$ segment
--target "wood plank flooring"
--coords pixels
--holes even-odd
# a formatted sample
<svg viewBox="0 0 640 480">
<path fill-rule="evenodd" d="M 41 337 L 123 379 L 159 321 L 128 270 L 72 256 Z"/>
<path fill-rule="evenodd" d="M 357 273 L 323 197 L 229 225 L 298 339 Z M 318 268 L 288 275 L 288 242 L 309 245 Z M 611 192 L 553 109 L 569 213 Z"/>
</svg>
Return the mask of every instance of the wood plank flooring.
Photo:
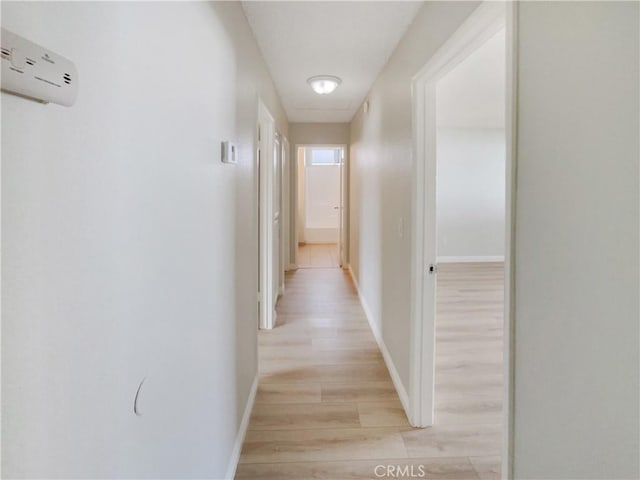
<svg viewBox="0 0 640 480">
<path fill-rule="evenodd" d="M 340 265 L 338 245 L 336 244 L 304 244 L 299 246 L 298 251 L 298 258 L 297 260 L 299 268 L 336 268 Z"/>
<path fill-rule="evenodd" d="M 349 276 L 340 269 L 303 269 L 286 275 L 286 295 L 278 303 L 278 325 L 274 330 L 259 332 L 260 384 L 236 476 L 237 480 L 272 480 L 410 478 L 489 480 L 500 478 L 502 369 L 502 264 L 440 265 L 438 276 L 438 315 L 436 331 L 436 425 L 426 429 L 413 429 L 408 423 Z"/>
</svg>

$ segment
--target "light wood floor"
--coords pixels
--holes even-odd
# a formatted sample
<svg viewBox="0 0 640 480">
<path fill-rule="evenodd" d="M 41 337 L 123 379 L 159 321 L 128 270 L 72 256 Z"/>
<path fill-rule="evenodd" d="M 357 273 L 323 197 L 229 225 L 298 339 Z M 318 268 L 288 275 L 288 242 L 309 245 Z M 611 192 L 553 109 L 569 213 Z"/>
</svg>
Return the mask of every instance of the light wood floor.
<svg viewBox="0 0 640 480">
<path fill-rule="evenodd" d="M 305 244 L 299 246 L 298 253 L 298 268 L 336 268 L 340 265 L 338 248 L 338 244 Z"/>
<path fill-rule="evenodd" d="M 415 478 L 421 471 L 429 479 L 499 479 L 501 436 L 502 264 L 442 265 L 439 271 L 436 380 L 436 425 L 426 429 L 414 429 L 410 427 L 358 300 L 357 294 L 349 276 L 340 269 L 309 269 L 287 274 L 286 295 L 278 304 L 278 325 L 273 331 L 261 331 L 259 335 L 260 380 L 256 401 L 235 479 L 303 480 L 308 479 L 372 479 L 387 466 L 413 467 L 414 476 L 388 476 L 382 478 Z"/>
</svg>

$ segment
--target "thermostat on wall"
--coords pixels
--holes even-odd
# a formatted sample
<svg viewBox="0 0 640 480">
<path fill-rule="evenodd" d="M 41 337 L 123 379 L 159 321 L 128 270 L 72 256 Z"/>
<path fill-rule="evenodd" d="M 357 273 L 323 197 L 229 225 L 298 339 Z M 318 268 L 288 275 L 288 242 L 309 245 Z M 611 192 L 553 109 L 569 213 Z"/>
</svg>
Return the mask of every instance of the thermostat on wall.
<svg viewBox="0 0 640 480">
<path fill-rule="evenodd" d="M 222 147 L 221 158 L 223 163 L 227 163 L 236 164 L 237 162 L 237 152 L 236 145 L 228 141 L 222 142 Z"/>
<path fill-rule="evenodd" d="M 69 60 L 45 48 L 7 30 L 2 27 L 1 34 L 1 73 L 0 86 L 3 91 L 36 100 L 43 103 L 54 103 L 66 106 L 72 106 L 76 100 L 78 89 L 78 75 L 75 65 Z"/>
</svg>

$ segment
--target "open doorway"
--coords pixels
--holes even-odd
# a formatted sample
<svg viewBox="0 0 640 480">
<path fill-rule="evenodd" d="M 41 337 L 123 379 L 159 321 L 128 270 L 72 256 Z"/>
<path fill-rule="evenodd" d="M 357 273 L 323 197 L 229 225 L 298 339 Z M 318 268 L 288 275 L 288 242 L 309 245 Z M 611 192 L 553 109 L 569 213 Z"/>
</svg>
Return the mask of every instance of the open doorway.
<svg viewBox="0 0 640 480">
<path fill-rule="evenodd" d="M 338 145 L 298 145 L 297 150 L 297 248 L 297 268 L 338 268 L 342 266 L 344 235 L 343 231 L 344 165 L 345 147 Z"/>
<path fill-rule="evenodd" d="M 280 296 L 284 294 L 284 273 L 287 261 L 286 244 L 290 227 L 286 212 L 290 205 L 285 200 L 288 190 L 283 184 L 287 177 L 289 144 L 287 138 L 276 130 L 274 118 L 261 100 L 258 105 L 257 146 L 257 166 L 258 174 L 256 190 L 258 221 L 258 277 L 259 329 L 274 329 L 277 315 L 275 308 Z"/>
<path fill-rule="evenodd" d="M 436 53 L 414 80 L 415 153 L 416 157 L 413 306 L 410 407 L 413 425 L 447 431 L 453 429 L 465 437 L 477 439 L 483 446 L 478 457 L 471 460 L 496 474 L 510 472 L 512 360 L 509 340 L 512 315 L 511 293 L 513 273 L 511 259 L 513 220 L 512 200 L 514 161 L 511 151 L 515 126 L 514 106 L 510 96 L 514 90 L 513 50 L 506 47 L 513 42 L 512 8 L 497 2 L 483 2 L 462 26 Z"/>
<path fill-rule="evenodd" d="M 506 139 L 505 130 L 505 32 L 504 27 L 436 83 L 436 237 L 435 354 L 434 425 L 459 427 L 484 439 L 488 454 L 472 459 L 496 474 L 501 470 L 500 450 L 502 445 L 504 328 L 505 182 Z"/>
</svg>

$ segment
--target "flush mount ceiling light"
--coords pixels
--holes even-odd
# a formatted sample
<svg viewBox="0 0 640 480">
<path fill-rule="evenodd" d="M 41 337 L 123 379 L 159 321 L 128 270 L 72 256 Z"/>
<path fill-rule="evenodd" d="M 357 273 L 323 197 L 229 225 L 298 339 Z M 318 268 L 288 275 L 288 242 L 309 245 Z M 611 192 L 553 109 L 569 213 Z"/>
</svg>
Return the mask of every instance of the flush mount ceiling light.
<svg viewBox="0 0 640 480">
<path fill-rule="evenodd" d="M 314 76 L 307 79 L 307 82 L 316 93 L 320 95 L 330 94 L 341 84 L 341 80 L 339 77 L 327 75 L 320 75 L 318 76 Z"/>
</svg>

